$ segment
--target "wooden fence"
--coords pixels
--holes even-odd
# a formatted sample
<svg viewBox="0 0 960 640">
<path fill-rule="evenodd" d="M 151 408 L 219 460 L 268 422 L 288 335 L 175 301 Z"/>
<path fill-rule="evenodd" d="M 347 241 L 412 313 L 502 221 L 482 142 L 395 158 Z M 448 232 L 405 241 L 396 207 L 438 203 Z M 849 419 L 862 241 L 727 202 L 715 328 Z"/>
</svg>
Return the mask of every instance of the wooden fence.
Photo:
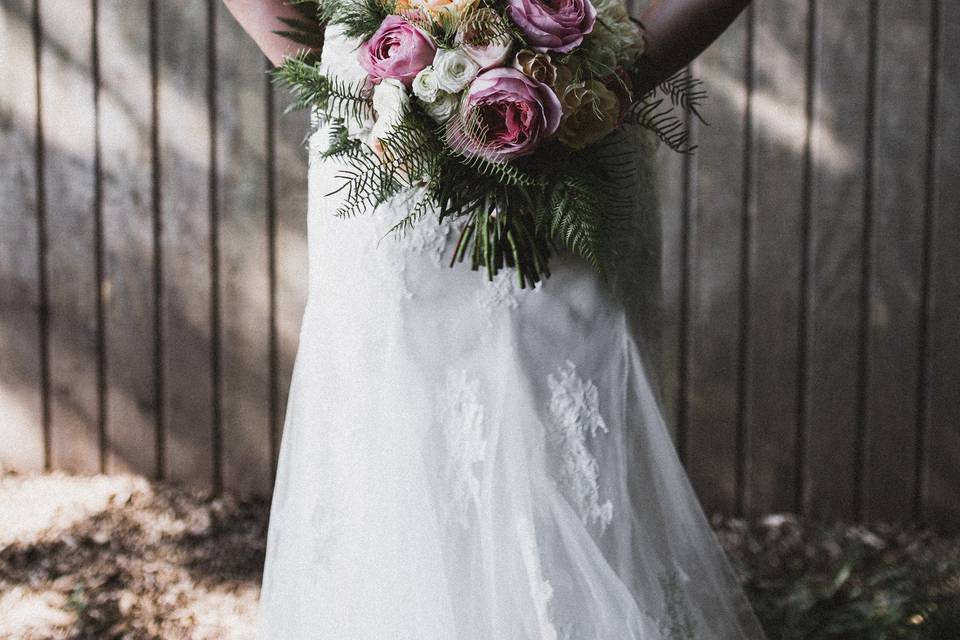
<svg viewBox="0 0 960 640">
<path fill-rule="evenodd" d="M 709 126 L 692 125 L 700 151 L 688 158 L 663 153 L 665 329 L 662 379 L 666 411 L 694 484 L 708 509 L 729 512 L 800 511 L 820 518 L 911 519 L 960 524 L 960 242 L 960 3 L 943 0 L 768 0 L 756 3 L 694 67 L 710 89 Z M 286 100 L 268 82 L 265 62 L 217 0 L 0 0 L 0 450 L 3 465 L 21 470 L 134 471 L 200 486 L 261 493 L 269 490 L 306 285 L 304 117 L 280 115 Z"/>
</svg>

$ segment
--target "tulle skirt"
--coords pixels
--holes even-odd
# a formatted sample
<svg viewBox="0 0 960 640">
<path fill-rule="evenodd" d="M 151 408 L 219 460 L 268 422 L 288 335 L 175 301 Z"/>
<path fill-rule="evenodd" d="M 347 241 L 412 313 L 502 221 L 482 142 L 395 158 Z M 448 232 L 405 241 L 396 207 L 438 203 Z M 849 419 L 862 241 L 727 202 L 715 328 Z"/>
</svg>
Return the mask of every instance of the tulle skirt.
<svg viewBox="0 0 960 640">
<path fill-rule="evenodd" d="M 456 239 L 456 225 L 426 218 L 402 241 L 383 235 L 412 206 L 409 193 L 358 218 L 341 219 L 333 215 L 341 201 L 336 162 L 311 161 L 309 209 L 310 258 L 309 295 L 290 392 L 272 508 L 257 637 L 262 639 L 385 640 L 621 640 L 694 638 L 702 640 L 764 637 L 700 508 L 672 446 L 648 374 L 635 316 L 640 300 L 630 294 L 627 276 L 604 283 L 590 266 L 563 251 L 551 261 L 553 275 L 534 290 L 519 288 L 508 270 L 491 280 L 463 264 L 450 269 L 445 260 Z M 327 132 L 322 128 L 310 138 L 312 155 L 324 148 Z M 638 148 L 640 162 L 652 155 Z"/>
</svg>

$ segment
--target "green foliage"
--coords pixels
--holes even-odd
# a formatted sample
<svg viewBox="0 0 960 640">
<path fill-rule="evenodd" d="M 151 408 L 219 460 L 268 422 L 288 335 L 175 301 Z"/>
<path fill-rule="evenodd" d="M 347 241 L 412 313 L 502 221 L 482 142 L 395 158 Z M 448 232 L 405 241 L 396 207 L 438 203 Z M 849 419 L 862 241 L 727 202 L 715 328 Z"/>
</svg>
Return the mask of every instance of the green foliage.
<svg viewBox="0 0 960 640">
<path fill-rule="evenodd" d="M 331 144 L 324 157 L 341 159 L 344 167 L 338 177 L 343 183 L 333 194 L 346 188 L 346 198 L 336 214 L 341 217 L 353 216 L 388 200 L 405 188 L 413 186 L 424 176 L 431 176 L 440 157 L 438 142 L 425 130 L 418 114 L 411 108 L 401 114 L 391 132 L 381 140 L 379 153 L 368 145 L 348 138 L 347 132 L 342 120 L 331 129 Z M 399 229 L 405 228 L 408 224 L 401 224 Z"/>
<path fill-rule="evenodd" d="M 311 63 L 319 60 L 319 53 L 323 43 L 324 31 L 321 13 L 321 3 L 317 0 L 288 0 L 286 4 L 293 7 L 300 16 L 296 18 L 279 17 L 279 20 L 288 28 L 272 32 L 305 47 L 304 59 Z"/>
<path fill-rule="evenodd" d="M 328 135 L 329 139 L 327 149 L 319 155 L 323 159 L 339 157 L 351 158 L 363 153 L 363 146 L 361 142 L 351 137 L 345 122 L 342 118 L 336 118 L 331 123 Z"/>
<path fill-rule="evenodd" d="M 580 177 L 569 175 L 554 185 L 549 197 L 549 208 L 539 210 L 538 223 L 552 236 L 557 238 L 574 252 L 581 256 L 596 268 L 601 269 L 598 249 L 601 227 L 595 199 L 596 191 L 589 182 Z"/>
<path fill-rule="evenodd" d="M 697 147 L 689 145 L 689 132 L 684 115 L 668 104 L 665 98 L 653 95 L 645 98 L 631 106 L 625 117 L 626 122 L 644 127 L 650 130 L 665 144 L 678 153 L 691 153 Z"/>
<path fill-rule="evenodd" d="M 703 87 L 703 81 L 691 75 L 687 69 L 682 69 L 661 83 L 658 88 L 659 92 L 668 96 L 673 106 L 689 112 L 706 125 L 706 122 L 700 113 L 700 109 L 708 94 Z"/>
<path fill-rule="evenodd" d="M 689 130 L 687 122 L 687 113 L 706 124 L 700 110 L 707 97 L 702 81 L 692 76 L 685 69 L 678 72 L 641 97 L 628 109 L 625 120 L 651 130 L 661 141 L 675 151 L 681 153 L 691 153 L 697 147 L 689 145 Z M 638 87 L 643 85 L 642 71 L 644 66 L 641 58 L 637 60 L 632 72 L 631 83 Z"/>
<path fill-rule="evenodd" d="M 436 14 L 420 13 L 411 15 L 409 20 L 431 36 L 439 47 L 454 48 L 456 34 L 461 23 L 460 15 L 450 12 L 442 12 Z"/>
<path fill-rule="evenodd" d="M 361 40 L 366 40 L 378 29 L 385 18 L 394 12 L 394 3 L 390 0 L 321 0 L 320 18 L 325 22 L 339 24 L 343 29 L 344 36 Z"/>
<path fill-rule="evenodd" d="M 287 112 L 304 109 L 315 109 L 329 118 L 353 119 L 359 123 L 372 114 L 372 101 L 368 89 L 360 82 L 348 83 L 336 77 L 327 76 L 321 72 L 317 63 L 311 61 L 308 53 L 302 53 L 288 58 L 272 72 L 276 82 L 289 88 L 294 95 L 294 100 L 287 108 Z"/>
<path fill-rule="evenodd" d="M 943 640 L 960 637 L 960 549 L 939 542 L 926 533 L 882 527 L 871 530 L 861 527 L 812 529 L 800 536 L 788 525 L 781 530 L 769 530 L 761 537 L 752 535 L 741 544 L 743 550 L 756 550 L 740 554 L 737 565 L 747 575 L 746 590 L 771 640 Z"/>
</svg>

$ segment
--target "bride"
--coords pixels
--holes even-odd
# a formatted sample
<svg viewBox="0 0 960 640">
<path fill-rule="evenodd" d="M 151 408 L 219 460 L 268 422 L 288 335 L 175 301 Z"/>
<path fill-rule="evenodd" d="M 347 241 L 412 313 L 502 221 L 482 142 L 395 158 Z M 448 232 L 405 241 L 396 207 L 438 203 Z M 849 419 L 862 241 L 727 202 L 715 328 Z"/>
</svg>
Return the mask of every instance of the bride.
<svg viewBox="0 0 960 640">
<path fill-rule="evenodd" d="M 644 325 L 637 320 L 659 302 L 638 275 L 644 262 L 643 216 L 655 215 L 654 137 L 637 130 L 630 152 L 639 176 L 636 224 L 619 240 L 631 250 L 608 268 L 606 281 L 582 259 L 562 250 L 551 259 L 551 275 L 535 288 L 519 288 L 507 268 L 490 280 L 462 263 L 450 269 L 446 258 L 458 238 L 452 223 L 425 217 L 402 239 L 382 237 L 413 205 L 404 195 L 348 220 L 334 215 L 346 195 L 337 189 L 338 162 L 319 159 L 330 137 L 325 124 L 310 135 L 308 299 L 290 393 L 271 514 L 257 638 L 284 640 L 722 640 L 764 636 L 696 500 L 668 436 L 644 359 Z M 645 70 L 651 88 L 689 62 L 724 30 L 746 4 L 745 0 L 654 0 L 641 16 L 647 35 Z M 226 0 L 228 7 L 275 64 L 297 47 L 275 33 L 297 12 L 283 0 Z M 323 69 L 346 79 L 364 77 L 356 56 L 357 43 L 329 26 L 320 56 Z M 553 10 L 570 0 L 537 0 Z"/>
</svg>

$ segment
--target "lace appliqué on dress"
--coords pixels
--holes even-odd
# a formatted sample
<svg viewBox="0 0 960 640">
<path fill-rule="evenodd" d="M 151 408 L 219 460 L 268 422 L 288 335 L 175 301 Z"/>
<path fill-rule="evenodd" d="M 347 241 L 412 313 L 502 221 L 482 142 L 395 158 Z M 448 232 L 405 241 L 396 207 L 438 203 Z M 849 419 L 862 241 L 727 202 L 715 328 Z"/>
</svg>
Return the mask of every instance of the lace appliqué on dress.
<svg viewBox="0 0 960 640">
<path fill-rule="evenodd" d="M 598 389 L 591 381 L 580 378 L 573 363 L 568 360 L 556 376 L 552 374 L 548 376 L 548 384 L 551 394 L 549 409 L 552 427 L 560 458 L 559 484 L 580 515 L 584 523 L 598 522 L 601 535 L 612 520 L 612 503 L 608 500 L 601 504 L 599 486 L 599 466 L 587 445 L 587 438 L 596 436 L 598 432 L 606 433 L 608 429 L 599 411 Z"/>
<path fill-rule="evenodd" d="M 503 268 L 490 281 L 484 277 L 481 287 L 477 290 L 476 301 L 486 318 L 488 326 L 493 327 L 495 314 L 501 309 L 516 309 L 519 305 L 518 294 L 522 291 L 518 286 L 514 269 L 510 268 Z"/>
<path fill-rule="evenodd" d="M 465 370 L 457 370 L 447 374 L 446 405 L 441 418 L 447 452 L 444 472 L 451 494 L 451 512 L 465 530 L 470 526 L 469 514 L 471 506 L 477 508 L 480 500 L 481 486 L 476 467 L 485 460 L 487 442 L 484 407 L 479 398 L 479 380 L 469 378 Z"/>
</svg>

